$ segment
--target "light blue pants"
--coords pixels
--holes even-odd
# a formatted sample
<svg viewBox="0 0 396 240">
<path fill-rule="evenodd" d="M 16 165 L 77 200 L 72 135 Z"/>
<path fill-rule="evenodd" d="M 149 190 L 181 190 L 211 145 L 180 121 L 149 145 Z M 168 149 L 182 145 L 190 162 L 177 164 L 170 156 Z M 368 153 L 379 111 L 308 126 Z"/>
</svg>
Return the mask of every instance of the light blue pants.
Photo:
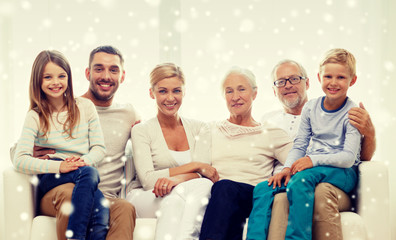
<svg viewBox="0 0 396 240">
<path fill-rule="evenodd" d="M 339 188 L 347 193 L 353 190 L 357 182 L 357 174 L 354 168 L 340 168 L 325 166 L 319 166 L 303 170 L 293 175 L 287 186 L 283 185 L 274 189 L 272 185 L 268 187 L 268 181 L 262 182 L 255 187 L 253 194 L 253 208 L 249 218 L 247 240 L 266 240 L 271 218 L 271 213 L 274 196 L 278 193 L 286 191 L 289 202 L 289 211 L 288 224 L 285 239 L 312 240 L 312 225 L 314 201 L 314 193 L 316 185 L 322 182 L 327 182 Z"/>
</svg>

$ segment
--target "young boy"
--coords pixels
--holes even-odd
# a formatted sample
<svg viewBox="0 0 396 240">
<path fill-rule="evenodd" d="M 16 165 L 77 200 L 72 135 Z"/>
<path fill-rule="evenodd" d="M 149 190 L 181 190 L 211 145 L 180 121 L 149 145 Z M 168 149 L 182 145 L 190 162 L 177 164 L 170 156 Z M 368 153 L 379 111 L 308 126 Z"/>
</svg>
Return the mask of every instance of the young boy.
<svg viewBox="0 0 396 240">
<path fill-rule="evenodd" d="M 318 76 L 319 81 L 326 96 L 314 99 L 306 103 L 302 111 L 300 127 L 292 149 L 289 153 L 286 163 L 282 171 L 268 180 L 257 185 L 254 190 L 253 203 L 253 208 L 249 218 L 247 240 L 267 239 L 268 230 L 271 217 L 271 210 L 274 194 L 286 191 L 289 202 L 289 212 L 288 225 L 285 239 L 312 239 L 312 223 L 314 200 L 314 191 L 317 184 L 323 182 L 332 184 L 347 193 L 353 189 L 357 182 L 357 174 L 356 169 L 359 162 L 360 144 L 361 136 L 358 130 L 349 123 L 348 116 L 348 110 L 356 105 L 347 96 L 348 88 L 356 83 L 356 65 L 354 56 L 345 49 L 332 49 L 326 53 L 325 57 L 320 64 Z"/>
</svg>

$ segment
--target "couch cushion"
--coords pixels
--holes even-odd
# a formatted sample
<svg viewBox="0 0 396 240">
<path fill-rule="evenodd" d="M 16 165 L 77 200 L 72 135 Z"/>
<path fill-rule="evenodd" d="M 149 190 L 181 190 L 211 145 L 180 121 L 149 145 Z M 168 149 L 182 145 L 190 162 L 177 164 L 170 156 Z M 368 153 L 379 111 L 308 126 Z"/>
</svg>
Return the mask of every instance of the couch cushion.
<svg viewBox="0 0 396 240">
<path fill-rule="evenodd" d="M 56 232 L 56 220 L 54 217 L 42 216 L 38 216 L 33 219 L 31 234 L 31 240 L 52 240 L 57 239 Z M 134 233 L 134 240 L 154 240 L 154 237 L 156 225 L 156 219 L 152 218 L 137 218 L 136 225 Z"/>
<path fill-rule="evenodd" d="M 154 240 L 155 235 L 156 223 L 156 219 L 154 218 L 138 218 L 136 222 L 136 225 L 134 233 L 134 240 Z"/>
<path fill-rule="evenodd" d="M 52 240 L 57 239 L 56 230 L 56 220 L 54 217 L 42 216 L 38 216 L 33 219 L 31 231 L 31 240 Z"/>
<path fill-rule="evenodd" d="M 367 237 L 366 228 L 363 220 L 362 217 L 357 214 L 353 212 L 341 212 L 341 217 L 342 231 L 344 240 L 363 240 L 367 239 Z"/>
<path fill-rule="evenodd" d="M 342 212 L 341 215 L 342 229 L 344 240 L 352 240 L 356 239 L 363 240 L 367 239 L 367 235 L 365 225 L 362 219 L 358 214 L 351 212 Z M 51 240 L 56 239 L 56 222 L 55 218 L 46 216 L 38 216 L 34 218 L 32 225 L 31 240 Z M 134 235 L 134 240 L 154 240 L 154 237 L 156 225 L 156 219 L 152 218 L 137 218 L 136 225 Z M 246 224 L 244 228 L 244 233 L 243 235 L 245 240 L 246 234 Z"/>
</svg>

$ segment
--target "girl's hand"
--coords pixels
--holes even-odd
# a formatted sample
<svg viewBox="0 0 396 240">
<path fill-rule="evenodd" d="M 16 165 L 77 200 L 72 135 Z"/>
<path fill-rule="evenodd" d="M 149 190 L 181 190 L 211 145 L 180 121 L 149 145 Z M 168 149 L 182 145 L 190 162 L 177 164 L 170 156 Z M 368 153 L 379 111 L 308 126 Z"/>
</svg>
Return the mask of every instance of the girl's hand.
<svg viewBox="0 0 396 240">
<path fill-rule="evenodd" d="M 168 178 L 159 178 L 156 183 L 152 192 L 154 193 L 156 197 L 162 197 L 170 193 L 173 188 L 174 187 L 178 184 L 182 182 L 181 179 L 180 179 L 176 177 L 170 177 Z"/>
<path fill-rule="evenodd" d="M 84 162 L 84 160 L 82 158 L 73 156 L 74 157 L 70 157 L 66 159 L 65 160 L 65 161 L 70 162 L 79 162 L 81 164 L 86 164 L 81 166 L 89 166 L 89 164 Z"/>
<path fill-rule="evenodd" d="M 273 184 L 273 188 L 274 190 L 277 186 L 281 187 L 281 183 L 284 178 L 285 180 L 285 181 L 284 185 L 286 186 L 289 181 L 291 177 L 291 172 L 290 168 L 284 168 L 283 170 L 274 176 L 270 177 L 268 181 L 268 185 L 269 187 L 272 183 Z"/>
<path fill-rule="evenodd" d="M 203 176 L 209 179 L 214 183 L 218 181 L 219 180 L 219 176 L 217 171 L 215 168 L 208 164 L 204 163 L 197 162 L 198 166 L 198 170 L 197 172 Z"/>
<path fill-rule="evenodd" d="M 84 166 L 88 166 L 87 165 L 83 160 L 78 160 L 72 161 L 74 160 L 68 160 L 69 158 L 64 161 L 62 161 L 60 166 L 59 171 L 61 173 L 67 173 L 76 170 L 80 167 Z"/>
<path fill-rule="evenodd" d="M 302 171 L 308 168 L 312 168 L 313 166 L 312 160 L 311 160 L 309 156 L 308 156 L 301 158 L 294 162 L 291 167 L 291 171 L 293 175 L 300 171 Z"/>
</svg>

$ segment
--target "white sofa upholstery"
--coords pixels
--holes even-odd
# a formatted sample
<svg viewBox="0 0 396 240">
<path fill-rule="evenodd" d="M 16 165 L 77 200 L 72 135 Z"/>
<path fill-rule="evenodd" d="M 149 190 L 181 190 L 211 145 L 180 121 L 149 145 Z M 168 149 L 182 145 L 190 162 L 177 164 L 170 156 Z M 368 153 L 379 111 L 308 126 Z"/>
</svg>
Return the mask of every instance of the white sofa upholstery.
<svg viewBox="0 0 396 240">
<path fill-rule="evenodd" d="M 359 174 L 360 180 L 357 191 L 357 214 L 352 212 L 341 212 L 344 240 L 370 239 L 377 240 L 386 240 L 390 239 L 390 212 L 389 191 L 388 168 L 381 162 L 374 161 L 362 163 L 359 167 Z M 3 177 L 4 188 L 5 230 L 5 235 L 7 240 L 17 239 L 20 240 L 56 240 L 55 218 L 35 215 L 35 201 L 32 181 L 32 177 L 27 175 L 16 172 L 11 168 L 4 170 Z M 154 231 L 156 223 L 156 219 L 137 219 L 136 228 L 134 234 L 134 240 L 143 240 L 154 239 Z"/>
</svg>

